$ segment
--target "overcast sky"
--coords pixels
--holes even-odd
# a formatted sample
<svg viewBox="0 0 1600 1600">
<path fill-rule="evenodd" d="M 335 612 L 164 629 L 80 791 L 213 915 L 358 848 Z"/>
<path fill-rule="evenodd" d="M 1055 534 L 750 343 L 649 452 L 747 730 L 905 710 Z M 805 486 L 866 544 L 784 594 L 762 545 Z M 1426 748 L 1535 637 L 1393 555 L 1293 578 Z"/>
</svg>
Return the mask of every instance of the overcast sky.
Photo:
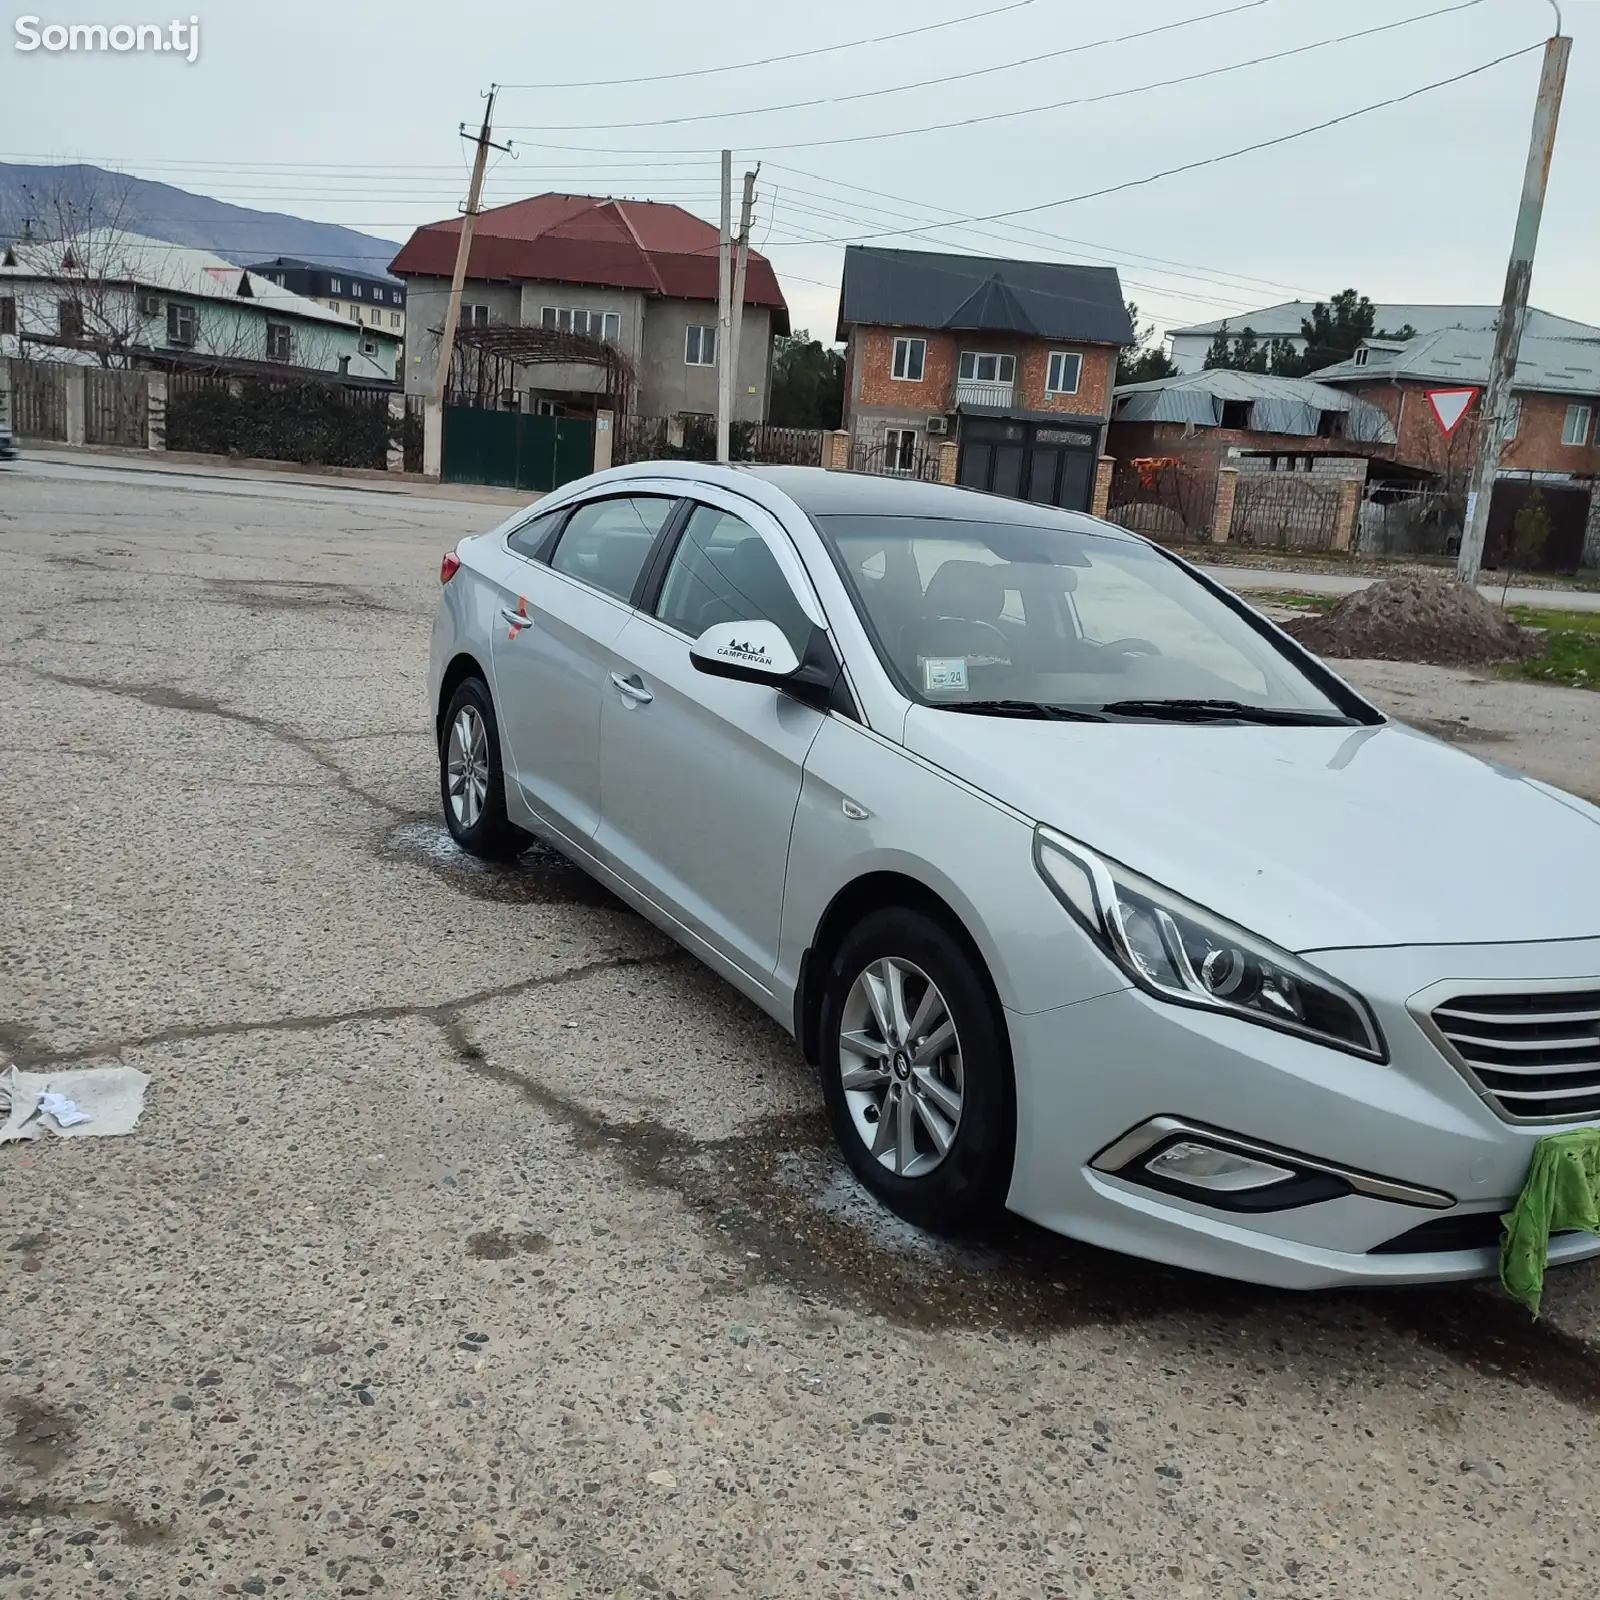
<svg viewBox="0 0 1600 1600">
<path fill-rule="evenodd" d="M 491 205 L 550 189 L 671 200 L 716 220 L 718 147 L 733 147 L 737 169 L 762 160 L 756 238 L 777 266 L 796 325 L 832 337 L 842 246 L 818 238 L 1116 264 L 1143 316 L 1163 329 L 1353 285 L 1379 302 L 1495 302 L 1500 296 L 1539 68 L 1535 53 L 1307 137 L 1117 193 L 953 230 L 930 222 L 1036 207 L 1280 136 L 1481 65 L 1545 38 L 1555 22 L 1548 0 L 1488 0 L 1376 34 L 1176 85 L 1117 94 L 1442 10 L 1453 0 L 937 0 L 897 8 L 824 0 L 783 7 L 626 0 L 591 7 L 540 0 L 273 0 L 185 0 L 200 15 L 200 57 L 17 54 L 12 19 L 37 9 L 42 22 L 169 22 L 168 0 L 36 0 L 8 8 L 0 83 L 0 158 L 90 160 L 261 209 L 283 210 L 401 240 L 413 225 L 453 214 L 464 192 L 469 152 L 456 125 L 477 119 L 490 80 L 543 85 L 640 77 L 612 87 L 506 89 L 495 119 L 517 158 L 496 157 L 485 196 Z M 1574 51 L 1532 296 L 1541 308 L 1600 324 L 1600 2 L 1564 0 Z M 1107 94 L 1115 97 L 931 132 L 902 131 Z M 795 54 L 920 26 L 919 35 L 799 57 Z M 707 76 L 665 77 L 770 56 L 772 64 Z M 832 103 L 752 115 L 751 108 L 832 98 Z M 1094 42 L 1187 22 L 1143 39 Z M 963 80 L 883 92 L 967 72 Z"/>
</svg>

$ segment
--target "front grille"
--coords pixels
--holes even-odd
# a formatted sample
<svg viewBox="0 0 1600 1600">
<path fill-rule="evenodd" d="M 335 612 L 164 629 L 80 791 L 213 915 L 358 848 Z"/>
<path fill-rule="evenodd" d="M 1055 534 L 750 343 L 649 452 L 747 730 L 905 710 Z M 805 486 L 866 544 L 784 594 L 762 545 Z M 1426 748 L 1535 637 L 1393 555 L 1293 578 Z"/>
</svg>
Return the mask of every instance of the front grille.
<svg viewBox="0 0 1600 1600">
<path fill-rule="evenodd" d="M 1509 994 L 1465 995 L 1453 998 L 1434 1008 L 1431 1019 L 1505 1116 L 1520 1120 L 1581 1120 L 1600 1115 L 1600 992 L 1600 988 Z"/>
</svg>

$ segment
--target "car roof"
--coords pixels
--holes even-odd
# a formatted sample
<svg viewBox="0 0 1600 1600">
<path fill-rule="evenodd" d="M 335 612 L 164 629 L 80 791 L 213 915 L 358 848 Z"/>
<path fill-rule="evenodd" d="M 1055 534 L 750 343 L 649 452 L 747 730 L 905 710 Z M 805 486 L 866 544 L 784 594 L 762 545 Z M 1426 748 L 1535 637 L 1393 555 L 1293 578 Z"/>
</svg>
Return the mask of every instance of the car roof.
<svg viewBox="0 0 1600 1600">
<path fill-rule="evenodd" d="M 863 515 L 910 517 L 1054 528 L 1134 543 L 1146 542 L 1116 526 L 1084 514 L 954 486 L 885 475 L 875 475 L 811 467 L 744 464 L 723 467 L 713 463 L 681 462 L 641 462 L 624 470 L 625 474 L 679 477 L 736 488 L 754 478 L 777 490 L 810 516 Z"/>
</svg>

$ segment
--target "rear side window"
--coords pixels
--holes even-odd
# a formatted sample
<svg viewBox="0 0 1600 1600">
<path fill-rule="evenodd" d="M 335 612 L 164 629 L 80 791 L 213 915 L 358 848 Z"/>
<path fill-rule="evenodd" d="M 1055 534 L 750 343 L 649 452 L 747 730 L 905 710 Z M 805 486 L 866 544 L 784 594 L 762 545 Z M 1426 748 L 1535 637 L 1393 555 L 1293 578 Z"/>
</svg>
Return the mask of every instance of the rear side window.
<svg viewBox="0 0 1600 1600">
<path fill-rule="evenodd" d="M 523 556 L 531 559 L 537 557 L 545 542 L 564 513 L 564 509 L 532 518 L 521 525 L 507 537 L 508 548 Z"/>
<path fill-rule="evenodd" d="M 655 539 L 676 502 L 670 498 L 641 496 L 609 499 L 587 503 L 573 512 L 562 532 L 551 559 L 551 568 L 592 586 L 620 600 L 630 601 L 635 584 L 649 556 Z"/>
</svg>

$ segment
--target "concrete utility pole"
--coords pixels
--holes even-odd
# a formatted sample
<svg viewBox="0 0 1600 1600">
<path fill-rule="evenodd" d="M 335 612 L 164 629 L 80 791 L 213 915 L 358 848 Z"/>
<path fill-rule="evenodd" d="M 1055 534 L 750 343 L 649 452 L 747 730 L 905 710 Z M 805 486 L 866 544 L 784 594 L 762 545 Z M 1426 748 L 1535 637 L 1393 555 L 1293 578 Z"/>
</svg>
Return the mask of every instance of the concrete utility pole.
<svg viewBox="0 0 1600 1600">
<path fill-rule="evenodd" d="M 1560 33 L 1561 17 L 1557 7 L 1557 34 L 1547 41 L 1534 116 L 1526 170 L 1487 385 L 1480 414 L 1476 455 L 1470 480 L 1466 516 L 1456 572 L 1457 582 L 1475 585 L 1483 557 L 1491 502 L 1510 414 L 1515 373 L 1526 317 L 1530 282 L 1572 39 Z"/>
<path fill-rule="evenodd" d="M 493 111 L 498 85 L 491 85 L 480 131 L 476 140 L 477 146 L 461 228 L 451 286 L 431 390 L 425 402 L 424 473 L 438 478 L 442 464 L 442 412 L 451 359 L 459 323 L 462 294 L 467 273 L 476 217 L 479 211 L 487 157 L 490 148 L 510 148 L 506 146 L 493 146 L 490 137 Z"/>
<path fill-rule="evenodd" d="M 730 418 L 732 371 L 730 361 L 731 325 L 730 292 L 731 170 L 731 150 L 721 151 L 721 194 L 719 262 L 719 310 L 716 337 L 717 387 L 716 439 L 716 460 L 726 464 L 730 458 Z"/>
<path fill-rule="evenodd" d="M 730 389 L 736 390 L 739 378 L 742 319 L 749 251 L 749 236 L 752 223 L 755 198 L 754 187 L 759 170 L 759 162 L 756 169 L 745 173 L 740 228 L 738 239 L 731 308 L 731 332 L 729 357 Z"/>
</svg>

